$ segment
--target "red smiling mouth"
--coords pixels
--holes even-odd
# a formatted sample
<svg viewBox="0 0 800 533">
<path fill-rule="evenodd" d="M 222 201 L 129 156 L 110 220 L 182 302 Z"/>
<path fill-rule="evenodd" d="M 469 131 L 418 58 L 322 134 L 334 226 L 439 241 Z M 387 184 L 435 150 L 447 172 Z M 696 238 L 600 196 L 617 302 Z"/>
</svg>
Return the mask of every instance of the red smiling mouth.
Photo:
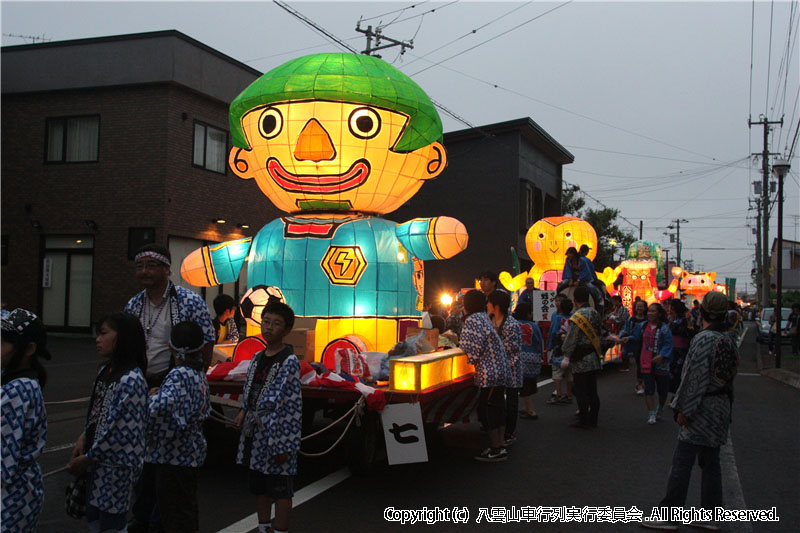
<svg viewBox="0 0 800 533">
<path fill-rule="evenodd" d="M 277 159 L 271 158 L 267 160 L 266 168 L 274 182 L 283 189 L 289 192 L 295 192 L 327 194 L 344 192 L 355 188 L 363 184 L 368 178 L 370 171 L 369 162 L 365 159 L 356 160 L 347 171 L 341 174 L 327 175 L 295 175 L 288 172 Z"/>
</svg>

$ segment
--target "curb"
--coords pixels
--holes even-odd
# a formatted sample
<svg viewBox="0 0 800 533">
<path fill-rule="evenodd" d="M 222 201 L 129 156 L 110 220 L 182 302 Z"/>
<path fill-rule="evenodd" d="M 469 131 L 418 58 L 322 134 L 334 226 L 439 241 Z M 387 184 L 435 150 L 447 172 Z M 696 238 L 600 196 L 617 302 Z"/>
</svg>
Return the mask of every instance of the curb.
<svg viewBox="0 0 800 533">
<path fill-rule="evenodd" d="M 760 370 L 761 375 L 786 384 L 792 387 L 800 389 L 800 375 L 783 369 L 778 369 L 773 368 L 769 369 Z"/>
</svg>

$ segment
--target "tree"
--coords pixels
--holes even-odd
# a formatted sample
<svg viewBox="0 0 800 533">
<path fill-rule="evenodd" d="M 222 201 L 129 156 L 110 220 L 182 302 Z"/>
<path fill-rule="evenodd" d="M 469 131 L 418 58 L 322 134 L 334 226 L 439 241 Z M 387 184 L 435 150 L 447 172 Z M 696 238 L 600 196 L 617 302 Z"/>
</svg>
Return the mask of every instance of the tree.
<svg viewBox="0 0 800 533">
<path fill-rule="evenodd" d="M 562 213 L 566 216 L 575 216 L 581 218 L 587 222 L 594 228 L 597 235 L 598 245 L 597 254 L 593 262 L 597 271 L 601 271 L 606 267 L 614 267 L 613 255 L 615 247 L 609 244 L 609 240 L 615 240 L 618 246 L 625 248 L 636 240 L 630 231 L 622 230 L 617 223 L 617 218 L 620 210 L 606 207 L 597 209 L 585 208 L 585 201 L 579 186 L 572 185 L 562 190 Z"/>
</svg>

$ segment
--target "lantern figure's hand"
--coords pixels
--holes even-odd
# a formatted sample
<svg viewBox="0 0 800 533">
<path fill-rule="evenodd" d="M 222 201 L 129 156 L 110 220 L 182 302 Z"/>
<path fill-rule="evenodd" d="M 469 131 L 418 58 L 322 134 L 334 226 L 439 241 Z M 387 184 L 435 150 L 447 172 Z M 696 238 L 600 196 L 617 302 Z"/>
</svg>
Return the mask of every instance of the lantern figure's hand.
<svg viewBox="0 0 800 533">
<path fill-rule="evenodd" d="M 183 261 L 181 265 L 181 276 L 189 284 L 200 287 L 208 287 L 236 281 L 243 264 L 246 260 L 250 249 L 252 238 L 246 238 L 209 246 L 204 246 L 190 253 Z"/>
<path fill-rule="evenodd" d="M 417 219 L 398 225 L 396 232 L 397 237 L 411 255 L 421 260 L 445 259 L 455 256 L 466 248 L 468 243 L 468 234 L 464 225 L 456 219 L 444 216 L 424 219 Z"/>
</svg>

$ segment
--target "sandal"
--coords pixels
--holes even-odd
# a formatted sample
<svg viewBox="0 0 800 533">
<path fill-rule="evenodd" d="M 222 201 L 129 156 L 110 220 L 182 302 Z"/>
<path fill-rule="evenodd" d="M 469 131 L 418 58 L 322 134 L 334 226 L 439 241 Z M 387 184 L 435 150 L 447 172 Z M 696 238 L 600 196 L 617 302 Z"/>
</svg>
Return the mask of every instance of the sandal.
<svg viewBox="0 0 800 533">
<path fill-rule="evenodd" d="M 519 418 L 534 420 L 538 419 L 538 414 L 531 414 L 527 412 L 524 411 L 519 414 Z"/>
</svg>

